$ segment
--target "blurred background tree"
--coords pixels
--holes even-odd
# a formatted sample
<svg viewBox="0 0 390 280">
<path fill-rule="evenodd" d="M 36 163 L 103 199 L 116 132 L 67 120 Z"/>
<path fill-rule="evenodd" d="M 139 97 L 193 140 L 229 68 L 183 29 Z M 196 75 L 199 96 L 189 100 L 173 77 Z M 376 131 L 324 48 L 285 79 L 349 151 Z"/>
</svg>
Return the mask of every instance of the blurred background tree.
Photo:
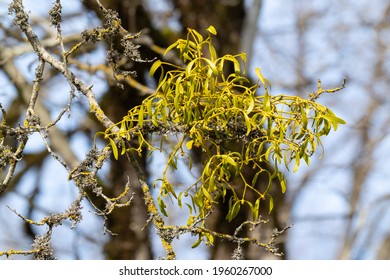
<svg viewBox="0 0 390 280">
<path fill-rule="evenodd" d="M 322 3 L 305 0 L 295 1 L 248 0 L 192 1 L 113 0 L 102 2 L 106 7 L 118 12 L 123 26 L 131 33 L 143 32 L 138 42 L 142 59 L 160 58 L 164 48 L 185 34 L 187 27 L 203 31 L 211 24 L 220 32 L 216 46 L 219 54 L 247 52 L 250 75 L 253 68 L 260 65 L 273 86 L 271 94 L 282 93 L 305 96 L 316 89 L 316 79 L 321 79 L 325 88 L 339 85 L 343 78 L 347 78 L 347 89 L 336 98 L 326 97 L 321 101 L 332 108 L 346 120 L 348 125 L 325 142 L 325 155 L 323 159 L 313 161 L 310 167 L 288 177 L 288 193 L 286 197 L 275 195 L 275 207 L 269 223 L 264 225 L 262 238 L 267 239 L 275 227 L 282 228 L 284 223 L 295 225 L 279 246 L 289 259 L 310 259 L 314 258 L 337 259 L 365 259 L 388 258 L 389 235 L 387 202 L 389 195 L 387 154 L 389 142 L 389 100 L 387 96 L 389 71 L 389 47 L 390 4 L 382 0 L 373 5 L 368 1 L 335 0 Z M 142 199 L 134 199 L 131 206 L 114 211 L 107 222 L 108 228 L 118 236 L 102 236 L 101 222 L 91 214 L 85 213 L 85 225 L 72 230 L 58 229 L 53 240 L 57 257 L 64 258 L 151 259 L 161 255 L 148 230 L 139 231 L 148 219 Z M 12 181 L 12 186 L 2 198 L 2 205 L 20 203 L 18 211 L 29 218 L 35 218 L 64 207 L 75 195 L 66 184 L 66 174 L 55 171 L 56 163 L 46 155 L 44 147 L 29 144 L 26 154 Z M 8 1 L 1 1 L 1 37 L 0 52 L 2 95 L 1 102 L 6 109 L 8 125 L 15 125 L 23 115 L 28 94 L 31 90 L 33 70 L 29 69 L 32 58 L 23 47 L 24 40 L 7 15 Z M 110 73 L 90 69 L 91 76 L 86 75 L 100 95 L 102 107 L 113 121 L 120 121 L 131 107 L 139 104 L 148 93 L 146 86 L 153 88 L 154 82 L 148 78 L 150 64 L 124 60 L 121 70 L 136 71 L 136 79 L 124 83 L 124 88 L 117 87 Z M 74 166 L 90 147 L 95 132 L 103 129 L 86 113 L 86 103 L 76 98 L 70 115 L 71 123 L 59 122 L 59 128 L 51 131 L 52 148 L 68 163 Z M 63 2 L 65 18 L 71 23 L 63 26 L 65 35 L 76 34 L 102 20 L 102 14 L 94 0 Z M 5 207 L 0 210 L 0 242 L 2 248 L 28 246 L 39 229 L 26 225 L 19 231 L 14 230 L 23 224 Z M 56 118 L 66 99 L 67 89 L 60 89 L 59 84 L 67 85 L 65 79 L 53 76 L 43 89 L 45 98 L 38 103 L 47 122 Z M 125 160 L 118 160 L 104 170 L 106 177 L 101 179 L 106 192 L 114 196 L 119 195 L 127 181 L 131 165 Z M 47 19 L 48 4 L 43 0 L 40 10 L 37 1 L 25 1 L 41 37 L 50 42 L 56 35 Z M 189 252 L 178 252 L 178 258 L 230 258 L 234 247 L 224 242 L 209 248 L 201 247 Z M 78 58 L 94 65 L 100 60 L 105 63 L 101 47 L 80 53 Z M 220 208 L 221 216 L 215 215 L 214 227 L 225 230 L 234 229 L 235 225 L 227 225 L 224 219 L 224 211 Z M 245 248 L 245 258 L 268 258 L 273 256 L 262 251 Z M 152 177 L 157 159 L 139 162 Z M 77 38 L 69 37 L 69 43 L 77 42 Z M 194 242 L 184 238 L 179 242 Z M 178 185 L 183 178 L 178 176 Z M 62 197 L 61 202 L 53 197 Z M 53 75 L 48 69 L 46 75 Z M 12 52 L 4 50 L 14 48 Z"/>
</svg>

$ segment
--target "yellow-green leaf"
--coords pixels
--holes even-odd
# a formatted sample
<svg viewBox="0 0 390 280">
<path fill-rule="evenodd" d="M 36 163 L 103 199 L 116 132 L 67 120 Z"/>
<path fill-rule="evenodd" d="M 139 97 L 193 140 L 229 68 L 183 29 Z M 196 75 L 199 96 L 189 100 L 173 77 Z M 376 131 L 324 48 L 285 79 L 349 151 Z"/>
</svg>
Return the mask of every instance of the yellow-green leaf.
<svg viewBox="0 0 390 280">
<path fill-rule="evenodd" d="M 121 141 L 121 155 L 124 155 L 126 151 L 126 146 L 124 141 Z"/>
<path fill-rule="evenodd" d="M 190 247 L 194 249 L 194 248 L 198 247 L 202 240 L 202 239 L 200 236 L 199 239 Z"/>
<path fill-rule="evenodd" d="M 175 89 L 174 106 L 175 110 L 178 112 L 180 112 L 181 108 L 180 103 L 180 98 L 182 97 L 181 88 L 182 90 L 182 85 L 177 83 Z M 180 78 L 178 80 L 182 78 L 180 76 Z"/>
<path fill-rule="evenodd" d="M 218 58 L 217 57 L 216 51 L 213 45 L 211 44 L 209 44 L 209 49 L 211 61 L 215 62 L 214 61 Z"/>
<path fill-rule="evenodd" d="M 164 56 L 172 49 L 178 45 L 180 41 L 181 40 L 177 41 L 169 46 L 168 47 L 165 51 L 164 54 Z"/>
<path fill-rule="evenodd" d="M 143 126 L 144 116 L 144 107 L 141 103 L 139 110 L 138 117 L 138 126 L 141 127 Z"/>
<path fill-rule="evenodd" d="M 225 157 L 224 155 L 224 160 L 229 164 L 235 167 L 237 166 L 237 164 L 232 157 L 231 157 L 227 155 Z"/>
<path fill-rule="evenodd" d="M 191 226 L 195 220 L 193 215 L 190 214 L 190 216 L 187 221 L 187 226 Z M 189 207 L 192 207 L 188 204 L 185 204 Z"/>
<path fill-rule="evenodd" d="M 215 189 L 215 171 L 216 173 L 215 169 L 209 179 L 209 189 L 210 191 L 214 191 Z"/>
<path fill-rule="evenodd" d="M 268 113 L 269 111 L 270 113 L 271 108 L 270 97 L 268 93 L 269 92 L 265 92 L 263 102 L 263 110 Z"/>
<path fill-rule="evenodd" d="M 122 121 L 120 125 L 119 136 L 123 138 L 126 138 L 127 132 L 128 132 L 126 128 L 126 122 L 124 121 Z"/>
<path fill-rule="evenodd" d="M 251 208 L 252 212 L 252 216 L 253 220 L 257 220 L 259 216 L 260 202 L 262 198 L 260 196 L 255 202 L 255 203 L 252 209 Z"/>
<path fill-rule="evenodd" d="M 181 210 L 182 208 L 182 198 L 183 192 L 180 192 L 177 198 L 178 202 L 178 206 L 179 206 Z"/>
<path fill-rule="evenodd" d="M 297 153 L 295 159 L 295 164 L 293 169 L 293 173 L 294 173 L 298 170 L 300 163 L 300 158 L 299 153 Z"/>
<path fill-rule="evenodd" d="M 186 147 L 189 151 L 190 149 L 191 151 L 194 141 L 194 140 L 189 140 L 188 142 L 187 140 Z"/>
<path fill-rule="evenodd" d="M 205 234 L 204 232 L 204 236 L 205 236 L 207 241 L 206 244 L 210 246 L 212 246 L 214 243 L 214 236 L 211 234 L 206 232 Z"/>
<path fill-rule="evenodd" d="M 186 77 L 189 77 L 191 73 L 192 69 L 193 66 L 196 61 L 195 59 L 190 62 L 188 64 L 185 71 Z"/>
<path fill-rule="evenodd" d="M 246 53 L 244 53 L 244 52 L 240 54 L 240 56 L 244 63 L 245 61 L 246 63 L 247 58 Z"/>
<path fill-rule="evenodd" d="M 207 200 L 211 202 L 212 200 L 213 202 L 213 200 L 209 192 L 203 187 L 201 188 L 202 192 L 207 199 Z"/>
<path fill-rule="evenodd" d="M 246 128 L 247 128 L 246 136 L 248 136 L 250 134 L 251 130 L 251 123 L 249 117 L 248 118 L 247 114 L 244 113 L 243 116 L 244 114 Z"/>
<path fill-rule="evenodd" d="M 282 172 L 278 172 L 278 176 L 281 188 L 282 193 L 285 193 L 287 188 L 286 184 L 286 180 Z"/>
<path fill-rule="evenodd" d="M 250 114 L 252 111 L 255 105 L 255 101 L 253 96 L 250 96 L 249 98 L 249 102 L 246 102 L 249 104 L 246 104 L 248 107 L 245 112 L 246 114 Z"/>
<path fill-rule="evenodd" d="M 154 62 L 151 68 L 149 73 L 151 78 L 152 76 L 153 78 L 153 74 L 154 75 L 156 70 L 161 66 L 162 62 L 159 60 L 158 60 Z"/>
<path fill-rule="evenodd" d="M 241 72 L 241 67 L 239 62 L 234 56 L 230 55 L 226 55 L 225 58 L 226 59 L 232 62 L 233 62 L 234 69 L 234 73 L 237 75 L 239 75 Z"/>
<path fill-rule="evenodd" d="M 210 169 L 210 165 L 211 161 L 208 161 L 205 166 L 203 170 L 203 173 L 207 176 L 209 176 L 211 173 Z"/>
<path fill-rule="evenodd" d="M 338 116 L 332 115 L 322 115 L 319 117 L 321 117 L 327 120 L 333 124 L 333 127 L 335 131 L 337 130 L 338 126 L 338 124 L 346 124 L 346 123 L 343 119 L 336 117 Z"/>
<path fill-rule="evenodd" d="M 301 109 L 302 126 L 304 128 L 306 128 L 308 123 L 307 113 L 305 112 L 307 112 L 307 108 L 303 107 L 305 106 L 303 104 L 300 109 Z M 307 104 L 306 105 L 307 107 Z"/>
<path fill-rule="evenodd" d="M 269 160 L 269 157 L 274 148 L 272 144 L 267 148 L 267 149 L 265 153 L 265 155 L 264 155 L 266 160 Z"/>
<path fill-rule="evenodd" d="M 167 113 L 167 107 L 166 100 L 164 99 L 161 100 L 160 110 L 161 118 L 164 125 L 166 125 L 167 121 L 166 115 Z"/>
<path fill-rule="evenodd" d="M 227 219 L 229 222 L 233 220 L 238 214 L 240 210 L 241 205 L 241 201 L 236 201 L 232 207 L 229 211 L 227 218 Z"/>
<path fill-rule="evenodd" d="M 271 213 L 274 207 L 274 202 L 273 197 L 269 194 L 267 194 L 267 195 L 269 199 L 269 213 Z"/>
<path fill-rule="evenodd" d="M 217 35 L 217 32 L 215 28 L 213 27 L 215 26 L 210 25 L 206 30 L 213 35 Z"/>
<path fill-rule="evenodd" d="M 115 160 L 116 159 L 117 161 L 118 157 L 118 149 L 113 139 L 109 138 L 108 137 L 110 144 Z"/>
<path fill-rule="evenodd" d="M 269 86 L 271 89 L 271 84 L 269 80 L 264 77 L 260 69 L 260 68 L 256 67 L 258 68 L 255 68 L 256 75 L 257 75 L 259 79 L 263 86 L 266 90 L 266 92 Z"/>
<path fill-rule="evenodd" d="M 206 58 L 204 58 L 204 61 L 209 65 L 211 69 L 213 74 L 216 76 L 217 76 L 219 72 L 215 64 L 210 60 Z"/>
<path fill-rule="evenodd" d="M 198 43 L 202 43 L 203 41 L 203 36 L 195 30 L 193 29 L 191 29 L 191 32 L 195 35 L 198 40 L 197 44 Z"/>
<path fill-rule="evenodd" d="M 161 197 L 159 196 L 157 200 L 158 202 L 159 208 L 161 212 L 164 216 L 168 217 L 168 215 L 165 209 L 166 207 L 166 205 Z"/>
<path fill-rule="evenodd" d="M 151 117 L 153 113 L 153 107 L 152 109 L 153 105 L 152 107 L 153 103 L 153 99 L 151 97 L 148 101 L 147 99 L 147 105 L 146 103 L 147 109 L 147 114 Z"/>
</svg>

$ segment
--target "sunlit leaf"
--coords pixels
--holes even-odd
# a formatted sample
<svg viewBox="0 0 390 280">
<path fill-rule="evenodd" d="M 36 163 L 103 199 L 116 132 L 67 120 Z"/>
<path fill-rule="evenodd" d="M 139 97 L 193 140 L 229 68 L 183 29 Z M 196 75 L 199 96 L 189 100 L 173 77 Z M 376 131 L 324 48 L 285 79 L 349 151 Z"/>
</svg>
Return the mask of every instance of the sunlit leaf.
<svg viewBox="0 0 390 280">
<path fill-rule="evenodd" d="M 126 152 L 126 146 L 124 141 L 121 141 L 121 155 L 124 155 Z"/>
<path fill-rule="evenodd" d="M 177 198 L 177 196 L 173 187 L 170 183 L 164 180 L 162 183 L 161 189 L 166 191 L 166 193 L 170 193 L 171 194 L 176 198 Z"/>
<path fill-rule="evenodd" d="M 249 84 L 250 82 L 247 78 L 240 76 L 234 75 L 234 77 L 231 81 L 232 83 L 237 84 Z"/>
<path fill-rule="evenodd" d="M 307 127 L 308 121 L 307 115 L 306 112 L 306 108 L 303 106 L 302 106 L 300 111 L 302 120 L 302 127 L 305 128 Z"/>
<path fill-rule="evenodd" d="M 270 97 L 268 93 L 267 92 L 264 94 L 263 105 L 263 110 L 268 113 L 269 112 L 271 111 Z"/>
<path fill-rule="evenodd" d="M 197 39 L 197 43 L 199 44 L 203 42 L 203 37 L 200 33 L 193 29 L 191 29 L 191 31 L 195 36 Z"/>
<path fill-rule="evenodd" d="M 217 170 L 214 170 L 209 178 L 208 186 L 208 190 L 211 192 L 215 192 L 216 190 L 216 186 L 215 181 Z"/>
<path fill-rule="evenodd" d="M 191 226 L 194 222 L 195 220 L 193 215 L 191 213 L 187 221 L 187 226 Z M 186 205 L 190 207 L 187 203 Z"/>
<path fill-rule="evenodd" d="M 193 248 L 193 249 L 199 246 L 203 239 L 202 239 L 200 236 L 196 242 L 192 244 L 191 248 Z"/>
<path fill-rule="evenodd" d="M 211 62 L 212 61 L 214 62 L 217 58 L 216 50 L 215 49 L 213 45 L 211 44 L 209 44 L 209 49 Z"/>
<path fill-rule="evenodd" d="M 204 232 L 204 237 L 205 235 L 207 242 L 205 243 L 209 246 L 212 246 L 214 243 L 214 236 L 211 234 L 206 232 L 205 234 Z"/>
<path fill-rule="evenodd" d="M 116 159 L 117 161 L 118 157 L 118 149 L 116 145 L 116 144 L 113 139 L 109 138 L 108 137 L 110 144 L 115 160 Z"/>
<path fill-rule="evenodd" d="M 224 158 L 224 159 L 226 162 L 227 163 L 235 167 L 237 166 L 237 164 L 234 160 L 233 158 L 228 155 L 227 154 Z"/>
<path fill-rule="evenodd" d="M 244 63 L 245 61 L 246 63 L 247 57 L 246 53 L 241 53 L 240 56 Z"/>
<path fill-rule="evenodd" d="M 228 213 L 227 217 L 226 217 L 229 222 L 231 222 L 238 214 L 240 210 L 241 206 L 241 201 L 236 201 L 231 208 Z"/>
<path fill-rule="evenodd" d="M 157 118 L 157 114 L 158 113 L 154 112 L 152 114 L 152 121 L 153 125 L 157 127 L 159 125 L 158 122 Z"/>
<path fill-rule="evenodd" d="M 157 199 L 159 208 L 161 212 L 164 216 L 168 217 L 168 215 L 166 211 L 166 205 L 161 197 L 159 196 Z"/>
<path fill-rule="evenodd" d="M 338 124 L 346 124 L 346 123 L 343 119 L 336 117 L 338 116 L 332 115 L 327 115 L 323 114 L 321 115 L 320 116 L 320 117 L 325 119 L 332 123 L 333 125 L 334 130 L 336 131 L 338 127 Z"/>
<path fill-rule="evenodd" d="M 286 182 L 286 180 L 282 172 L 278 172 L 278 176 L 277 174 L 281 188 L 282 193 L 285 193 L 287 189 Z"/>
<path fill-rule="evenodd" d="M 206 30 L 213 35 L 217 35 L 217 32 L 214 26 L 210 25 Z"/>
<path fill-rule="evenodd" d="M 210 60 L 206 58 L 202 59 L 209 65 L 211 70 L 212 70 L 212 72 L 216 77 L 219 73 L 219 72 L 215 64 Z"/>
<path fill-rule="evenodd" d="M 183 192 L 180 192 L 177 198 L 178 204 L 178 205 L 180 208 L 181 210 L 182 208 L 182 200 Z"/>
<path fill-rule="evenodd" d="M 192 209 L 194 208 L 190 207 L 192 206 L 187 203 L 184 204 L 189 208 L 189 212 L 192 217 L 192 214 L 193 210 Z"/>
<path fill-rule="evenodd" d="M 201 188 L 202 192 L 207 199 L 209 201 L 213 201 L 213 200 L 209 192 L 203 187 Z"/>
<path fill-rule="evenodd" d="M 225 59 L 230 61 L 233 62 L 234 72 L 237 76 L 238 75 L 241 73 L 241 66 L 239 62 L 234 56 L 230 55 L 226 55 L 225 58 Z"/>
<path fill-rule="evenodd" d="M 193 60 L 189 63 L 188 64 L 185 71 L 186 77 L 189 77 L 191 73 L 193 67 L 196 61 L 197 60 Z"/>
<path fill-rule="evenodd" d="M 250 114 L 252 111 L 255 105 L 255 101 L 253 97 L 251 96 L 249 99 L 249 103 L 246 105 L 248 106 L 245 112 L 245 114 Z"/>
<path fill-rule="evenodd" d="M 305 152 L 302 157 L 305 161 L 308 166 L 310 165 L 310 159 L 309 155 Z"/>
<path fill-rule="evenodd" d="M 258 68 L 255 68 L 255 70 L 256 74 L 263 86 L 266 90 L 267 93 L 268 86 L 270 88 L 271 88 L 271 84 L 269 80 L 264 77 L 260 69 L 260 68 L 256 67 Z"/>
<path fill-rule="evenodd" d="M 164 54 L 164 56 L 172 49 L 176 47 L 176 45 L 177 47 L 180 41 L 178 41 L 174 43 L 169 46 L 168 47 L 165 51 Z"/>
<path fill-rule="evenodd" d="M 293 169 L 293 173 L 295 173 L 299 168 L 300 162 L 300 158 L 298 153 L 297 152 L 295 159 L 295 164 Z"/>
<path fill-rule="evenodd" d="M 270 156 L 271 153 L 274 149 L 273 145 L 270 145 L 267 149 L 264 155 L 265 159 L 268 160 L 269 160 Z"/>
<path fill-rule="evenodd" d="M 149 77 L 153 77 L 155 73 L 156 70 L 161 66 L 162 62 L 160 60 L 156 60 L 153 64 L 150 69 L 149 75 L 151 76 Z"/>
<path fill-rule="evenodd" d="M 167 123 L 167 105 L 165 99 L 162 99 L 161 102 L 160 109 L 161 119 L 164 125 L 168 124 Z"/>
<path fill-rule="evenodd" d="M 138 118 L 138 126 L 141 127 L 143 126 L 144 116 L 144 108 L 143 104 L 141 104 L 139 109 Z"/>
<path fill-rule="evenodd" d="M 269 200 L 269 213 L 271 213 L 274 207 L 274 201 L 273 197 L 269 194 L 267 194 L 267 196 Z"/>
<path fill-rule="evenodd" d="M 246 132 L 246 136 L 248 136 L 250 134 L 251 130 L 251 122 L 247 114 L 246 113 L 242 114 L 244 115 L 246 128 L 247 129 Z"/>
<path fill-rule="evenodd" d="M 194 140 L 190 140 L 186 142 L 186 148 L 189 150 L 191 150 L 194 142 Z"/>
<path fill-rule="evenodd" d="M 152 116 L 153 112 L 153 99 L 151 98 L 149 99 L 148 99 L 146 104 L 147 110 L 147 114 L 150 116 Z"/>
</svg>

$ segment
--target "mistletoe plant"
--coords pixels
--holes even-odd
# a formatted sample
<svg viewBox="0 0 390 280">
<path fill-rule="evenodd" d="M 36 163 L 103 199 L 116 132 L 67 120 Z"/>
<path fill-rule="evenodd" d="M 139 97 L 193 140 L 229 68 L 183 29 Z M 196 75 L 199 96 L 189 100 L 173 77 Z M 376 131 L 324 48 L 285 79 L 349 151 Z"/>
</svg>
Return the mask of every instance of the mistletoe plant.
<svg viewBox="0 0 390 280">
<path fill-rule="evenodd" d="M 262 200 L 268 201 L 267 208 L 270 212 L 274 206 L 270 190 L 274 179 L 278 181 L 282 192 L 286 192 L 286 182 L 282 172 L 277 168 L 282 164 L 296 172 L 303 158 L 309 166 L 310 158 L 318 147 L 322 147 L 320 138 L 345 122 L 334 114 L 330 109 L 316 102 L 317 98 L 325 92 L 335 92 L 344 87 L 324 90 L 318 81 L 318 91 L 305 99 L 295 96 L 280 95 L 274 96 L 269 94 L 270 83 L 262 74 L 258 67 L 256 71 L 258 82 L 254 85 L 245 75 L 244 65 L 246 57 L 244 53 L 232 55 L 217 56 L 212 39 L 217 33 L 214 27 L 210 26 L 207 30 L 208 34 L 206 38 L 193 29 L 188 29 L 187 39 L 180 39 L 169 47 L 166 51 L 178 50 L 183 65 L 176 65 L 158 60 L 154 62 L 150 70 L 150 76 L 160 75 L 156 92 L 148 97 L 141 104 L 131 109 L 125 117 L 117 124 L 119 132 L 105 131 L 105 137 L 109 140 L 115 159 L 121 154 L 135 151 L 140 154 L 146 148 L 152 152 L 161 149 L 148 140 L 152 134 L 168 135 L 175 134 L 178 140 L 169 153 L 165 168 L 160 178 L 158 201 L 159 209 L 162 214 L 167 215 L 164 199 L 167 195 L 176 200 L 181 208 L 183 196 L 190 198 L 188 225 L 193 225 L 195 220 L 202 227 L 207 216 L 212 210 L 214 204 L 219 203 L 229 194 L 229 211 L 226 218 L 230 221 L 236 217 L 245 204 L 249 206 L 254 220 L 258 219 Z M 185 189 L 180 190 L 171 183 L 168 175 L 171 168 L 176 168 L 178 160 L 182 157 L 191 157 L 191 150 L 196 149 L 203 153 L 204 165 L 196 181 Z M 262 188 L 257 187 L 259 175 L 268 177 L 268 184 Z M 254 176 L 249 180 L 242 171 L 247 167 L 252 167 Z M 249 192 L 254 193 L 256 197 L 246 195 Z M 237 191 L 237 180 L 241 189 Z"/>
</svg>

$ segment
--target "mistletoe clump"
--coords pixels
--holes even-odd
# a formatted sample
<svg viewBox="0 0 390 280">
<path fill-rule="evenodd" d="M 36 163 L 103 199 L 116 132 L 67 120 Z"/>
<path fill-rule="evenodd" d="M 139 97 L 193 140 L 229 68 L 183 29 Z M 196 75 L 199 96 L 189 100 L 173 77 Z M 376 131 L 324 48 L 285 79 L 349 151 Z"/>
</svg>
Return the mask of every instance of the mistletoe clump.
<svg viewBox="0 0 390 280">
<path fill-rule="evenodd" d="M 236 217 L 244 203 L 250 207 L 254 221 L 259 218 L 260 200 L 267 200 L 269 212 L 273 207 L 273 200 L 270 191 L 274 178 L 278 181 L 282 192 L 286 192 L 286 182 L 282 172 L 277 168 L 282 164 L 296 172 L 302 160 L 310 165 L 310 158 L 321 144 L 320 138 L 328 134 L 332 128 L 336 130 L 339 124 L 345 123 L 328 108 L 316 102 L 317 98 L 324 92 L 335 92 L 343 87 L 323 91 L 319 80 L 317 93 L 311 94 L 307 100 L 296 96 L 279 95 L 273 96 L 269 93 L 271 84 L 256 67 L 258 82 L 253 84 L 245 75 L 244 65 L 246 58 L 244 53 L 218 57 L 211 39 L 218 33 L 211 25 L 207 30 L 208 34 L 206 38 L 193 29 L 188 29 L 187 39 L 180 39 L 169 47 L 166 52 L 177 49 L 183 64 L 177 65 L 156 60 L 149 71 L 151 76 L 160 75 L 156 92 L 148 97 L 141 104 L 131 109 L 121 122 L 116 125 L 120 128 L 119 132 L 113 133 L 108 129 L 105 134 L 116 158 L 127 151 L 136 151 L 140 154 L 146 147 L 151 151 L 158 149 L 147 141 L 147 135 L 156 134 L 174 134 L 178 136 L 178 141 L 170 152 L 165 169 L 159 180 L 161 184 L 158 202 L 161 213 L 166 215 L 164 197 L 169 196 L 176 198 L 180 207 L 183 195 L 191 198 L 191 204 L 187 204 L 190 210 L 188 224 L 204 219 L 209 214 L 217 200 L 225 198 L 228 190 L 233 194 L 228 201 L 229 211 L 226 218 L 230 221 Z M 170 166 L 176 168 L 179 157 L 189 156 L 190 151 L 195 148 L 201 149 L 204 155 L 204 167 L 196 182 L 180 192 L 172 186 L 167 175 Z M 268 185 L 262 189 L 255 186 L 260 175 L 268 176 Z M 243 169 L 247 167 L 253 168 L 255 175 L 249 180 L 244 176 Z M 239 192 L 233 185 L 238 179 L 242 188 Z M 255 193 L 255 200 L 248 199 L 247 192 Z M 129 146 L 132 139 L 136 139 L 137 146 Z M 239 148 L 233 143 L 240 143 Z"/>
</svg>

